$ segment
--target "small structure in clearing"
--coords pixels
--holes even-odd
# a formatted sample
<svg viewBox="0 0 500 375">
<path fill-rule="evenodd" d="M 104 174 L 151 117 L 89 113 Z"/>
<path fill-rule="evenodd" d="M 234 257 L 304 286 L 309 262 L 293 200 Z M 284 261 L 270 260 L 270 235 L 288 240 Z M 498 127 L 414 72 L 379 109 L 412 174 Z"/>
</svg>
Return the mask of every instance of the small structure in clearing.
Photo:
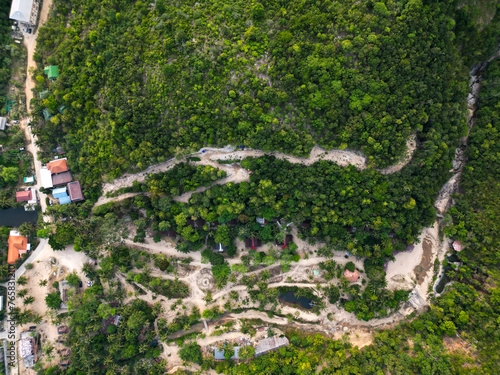
<svg viewBox="0 0 500 375">
<path fill-rule="evenodd" d="M 224 355 L 225 353 L 224 349 L 220 350 L 217 348 L 215 348 L 214 353 L 214 359 L 217 360 L 224 360 L 226 359 Z M 233 360 L 239 359 L 239 353 L 240 347 L 237 347 L 237 346 L 233 348 L 234 352 L 234 355 L 229 358 Z"/>
<path fill-rule="evenodd" d="M 254 237 L 250 238 L 245 238 L 244 242 L 246 248 L 254 249 L 254 250 L 261 246 L 262 244 L 261 240 Z"/>
<path fill-rule="evenodd" d="M 463 246 L 460 241 L 454 241 L 452 245 L 454 250 L 458 252 L 462 251 L 463 250 Z"/>
<path fill-rule="evenodd" d="M 358 270 L 356 270 L 352 272 L 347 269 L 344 272 L 344 276 L 348 281 L 352 283 L 357 281 L 360 275 Z"/>
<path fill-rule="evenodd" d="M 46 73 L 47 75 L 49 80 L 54 80 L 58 78 L 59 77 L 58 66 L 51 65 L 44 68 L 45 75 Z"/>
</svg>

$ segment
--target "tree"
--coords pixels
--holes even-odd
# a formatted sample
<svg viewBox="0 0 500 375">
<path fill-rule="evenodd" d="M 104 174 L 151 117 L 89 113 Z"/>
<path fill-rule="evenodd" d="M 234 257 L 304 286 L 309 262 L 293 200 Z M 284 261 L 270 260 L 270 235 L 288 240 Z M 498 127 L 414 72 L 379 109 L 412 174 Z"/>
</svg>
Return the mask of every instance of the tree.
<svg viewBox="0 0 500 375">
<path fill-rule="evenodd" d="M 243 360 L 247 360 L 253 358 L 253 357 L 255 353 L 255 347 L 251 346 L 252 345 L 248 345 L 241 347 L 239 353 L 239 357 Z"/>
<path fill-rule="evenodd" d="M 12 185 L 16 184 L 19 178 L 19 174 L 20 172 L 19 168 L 15 167 L 4 167 L 0 175 L 4 179 L 7 184 L 11 184 Z"/>
<path fill-rule="evenodd" d="M 74 272 L 70 274 L 66 277 L 66 280 L 70 286 L 76 287 L 80 286 L 79 285 L 80 280 L 76 272 Z"/>
<path fill-rule="evenodd" d="M 46 305 L 50 308 L 56 310 L 60 308 L 62 302 L 59 292 L 52 292 L 54 293 L 49 293 L 45 298 Z"/>
<path fill-rule="evenodd" d="M 225 346 L 224 351 L 224 357 L 227 359 L 225 360 L 230 360 L 231 358 L 235 353 L 235 352 L 232 345 L 230 344 L 229 344 Z"/>
<path fill-rule="evenodd" d="M 26 276 L 20 276 L 17 280 L 17 284 L 20 285 L 26 285 L 28 282 L 28 280 Z"/>
<path fill-rule="evenodd" d="M 30 296 L 26 298 L 23 301 L 23 305 L 25 305 L 32 304 L 35 300 L 36 299 L 32 296 Z"/>
<path fill-rule="evenodd" d="M 27 222 L 25 222 L 19 226 L 19 231 L 21 235 L 25 236 L 29 236 L 33 233 L 35 228 L 34 224 Z"/>
<path fill-rule="evenodd" d="M 348 262 L 346 265 L 346 269 L 350 271 L 350 272 L 354 272 L 356 269 L 355 264 L 352 262 Z"/>
<path fill-rule="evenodd" d="M 179 355 L 182 360 L 191 362 L 196 363 L 201 365 L 203 360 L 202 355 L 201 348 L 197 343 L 193 342 L 184 346 L 179 352 Z"/>
</svg>

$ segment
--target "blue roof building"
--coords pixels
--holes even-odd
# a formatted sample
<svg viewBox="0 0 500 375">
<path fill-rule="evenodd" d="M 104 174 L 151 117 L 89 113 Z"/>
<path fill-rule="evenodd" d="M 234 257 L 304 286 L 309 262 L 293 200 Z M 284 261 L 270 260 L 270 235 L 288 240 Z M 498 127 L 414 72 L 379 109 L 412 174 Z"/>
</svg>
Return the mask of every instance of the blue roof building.
<svg viewBox="0 0 500 375">
<path fill-rule="evenodd" d="M 60 187 L 62 188 L 53 189 L 52 194 L 54 198 L 59 200 L 59 204 L 66 204 L 71 202 L 71 200 L 69 196 L 68 195 L 66 187 Z"/>
<path fill-rule="evenodd" d="M 59 198 L 59 203 L 60 205 L 70 203 L 71 201 L 70 197 L 68 196 L 64 197 Z"/>
<path fill-rule="evenodd" d="M 58 199 L 69 196 L 68 195 L 67 192 L 66 187 L 62 187 L 62 188 L 53 189 L 52 194 L 55 199 Z"/>
<path fill-rule="evenodd" d="M 214 359 L 217 360 L 224 360 L 226 359 L 224 355 L 225 351 L 224 350 L 220 350 L 216 348 L 215 347 L 214 354 Z M 239 359 L 239 351 L 240 347 L 237 347 L 237 346 L 233 348 L 234 351 L 234 355 L 229 359 L 236 360 L 234 359 Z"/>
</svg>

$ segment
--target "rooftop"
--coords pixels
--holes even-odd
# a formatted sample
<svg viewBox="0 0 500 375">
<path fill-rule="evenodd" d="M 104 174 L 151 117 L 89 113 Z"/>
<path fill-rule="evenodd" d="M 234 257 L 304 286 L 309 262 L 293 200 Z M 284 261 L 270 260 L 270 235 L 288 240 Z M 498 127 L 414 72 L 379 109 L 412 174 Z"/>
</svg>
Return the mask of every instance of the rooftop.
<svg viewBox="0 0 500 375">
<path fill-rule="evenodd" d="M 68 171 L 61 173 L 52 175 L 52 182 L 53 186 L 57 186 L 69 183 L 72 179 L 71 174 L 69 171 Z"/>
<path fill-rule="evenodd" d="M 215 347 L 214 354 L 214 359 L 219 360 L 224 360 L 226 359 L 224 355 L 225 352 L 224 349 L 220 350 L 216 348 Z M 234 355 L 229 358 L 232 359 L 239 359 L 239 352 L 240 348 L 238 347 L 234 347 Z"/>
<path fill-rule="evenodd" d="M 67 187 L 71 201 L 80 201 L 84 199 L 80 183 L 77 181 L 73 181 L 75 182 L 68 183 Z"/>
<path fill-rule="evenodd" d="M 45 74 L 47 74 L 49 80 L 50 79 L 55 79 L 59 77 L 58 66 L 52 65 L 48 66 L 47 65 L 44 69 Z"/>
<path fill-rule="evenodd" d="M 257 357 L 266 353 L 272 350 L 274 350 L 284 346 L 286 346 L 290 343 L 286 337 L 271 337 L 266 339 L 261 340 L 257 346 L 255 348 L 255 356 Z"/>
<path fill-rule="evenodd" d="M 463 246 L 460 241 L 454 241 L 452 245 L 454 250 L 458 252 L 462 251 L 463 250 Z"/>
<path fill-rule="evenodd" d="M 32 23 L 32 16 L 33 0 L 13 0 L 11 6 L 9 18 L 18 21 L 26 23 Z"/>
<path fill-rule="evenodd" d="M 32 195 L 31 190 L 26 190 L 24 191 L 20 191 L 16 192 L 16 201 L 19 202 L 28 201 L 32 200 Z"/>
<path fill-rule="evenodd" d="M 55 160 L 51 161 L 52 162 L 47 163 L 47 169 L 49 169 L 53 175 L 54 174 L 65 172 L 69 170 L 67 163 L 66 158 L 62 158 L 64 159 Z"/>
<path fill-rule="evenodd" d="M 28 241 L 27 237 L 22 236 L 16 231 L 11 231 L 8 241 L 8 258 L 7 262 L 10 264 L 15 264 L 16 260 L 20 258 L 20 252 L 25 252 L 28 247 Z"/>
<path fill-rule="evenodd" d="M 41 168 L 43 169 L 40 169 L 40 174 L 41 182 L 42 186 L 46 189 L 52 188 L 53 186 L 52 179 L 52 175 L 49 169 L 45 168 Z"/>
<path fill-rule="evenodd" d="M 353 272 L 350 271 L 346 269 L 344 272 L 344 276 L 351 282 L 356 282 L 360 275 L 358 270 L 356 270 Z"/>
</svg>

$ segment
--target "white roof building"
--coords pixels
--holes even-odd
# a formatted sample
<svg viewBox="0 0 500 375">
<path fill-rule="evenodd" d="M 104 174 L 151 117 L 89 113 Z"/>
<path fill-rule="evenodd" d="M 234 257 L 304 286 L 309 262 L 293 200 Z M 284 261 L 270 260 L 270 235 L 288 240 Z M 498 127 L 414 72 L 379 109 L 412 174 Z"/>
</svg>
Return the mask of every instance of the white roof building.
<svg viewBox="0 0 500 375">
<path fill-rule="evenodd" d="M 36 23 L 38 12 L 38 3 L 34 4 L 34 0 L 12 0 L 10 14 L 9 18 L 26 24 L 35 25 Z"/>
<path fill-rule="evenodd" d="M 46 168 L 41 168 L 40 171 L 41 182 L 42 186 L 46 189 L 52 188 L 53 187 L 52 178 L 52 174 L 50 170 Z"/>
</svg>

